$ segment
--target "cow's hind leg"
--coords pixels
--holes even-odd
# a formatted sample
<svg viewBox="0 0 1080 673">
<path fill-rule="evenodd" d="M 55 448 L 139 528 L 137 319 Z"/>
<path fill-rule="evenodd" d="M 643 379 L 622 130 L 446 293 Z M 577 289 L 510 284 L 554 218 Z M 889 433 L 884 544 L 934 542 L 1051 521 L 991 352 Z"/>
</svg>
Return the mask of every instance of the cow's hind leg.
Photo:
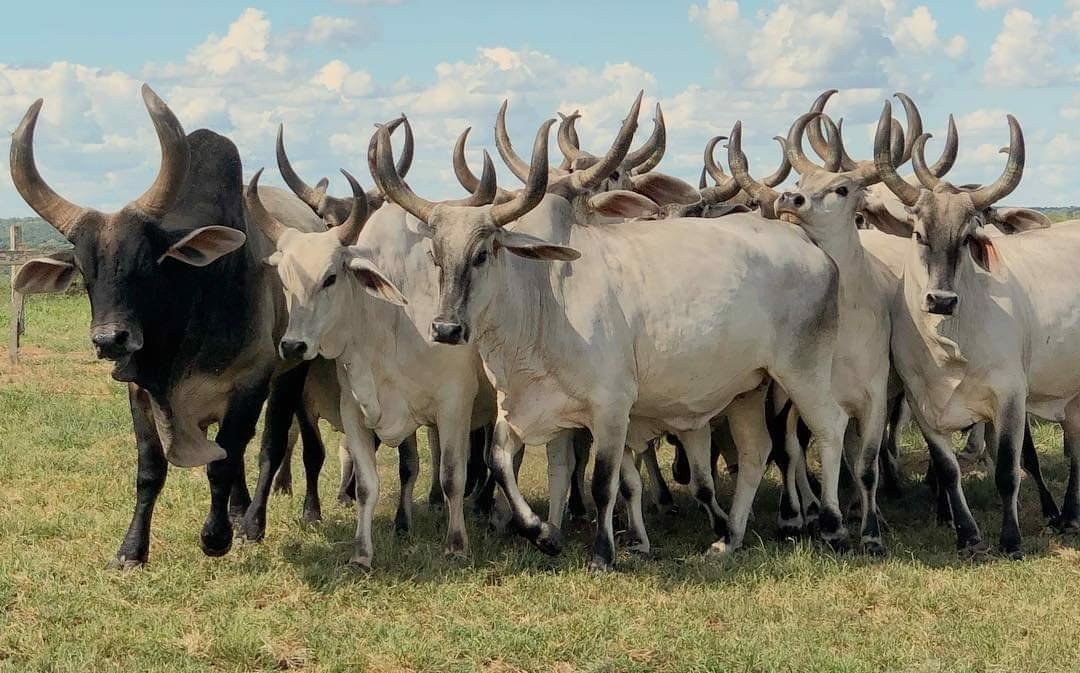
<svg viewBox="0 0 1080 673">
<path fill-rule="evenodd" d="M 592 485 L 592 495 L 597 508 L 597 530 L 594 541 L 589 567 L 592 572 L 614 570 L 615 556 L 615 541 L 613 521 L 614 509 L 618 494 L 621 466 L 624 454 L 629 419 L 628 414 L 620 414 L 596 423 L 591 429 L 594 438 L 595 452 Z M 707 455 L 707 443 L 705 449 Z"/>
<path fill-rule="evenodd" d="M 265 535 L 266 512 L 272 481 L 286 453 L 289 432 L 295 415 L 301 409 L 303 388 L 309 364 L 305 362 L 277 376 L 272 382 L 266 407 L 265 422 L 259 458 L 259 474 L 253 501 L 243 519 L 241 532 L 248 541 L 261 541 Z"/>
<path fill-rule="evenodd" d="M 1062 425 L 1064 433 L 1064 449 L 1069 462 L 1069 474 L 1062 511 L 1056 523 L 1056 527 L 1059 531 L 1073 533 L 1080 532 L 1080 397 L 1076 397 L 1068 403 L 1065 410 L 1065 419 Z"/>
<path fill-rule="evenodd" d="M 916 415 L 916 419 L 925 438 L 931 455 L 932 469 L 937 488 L 945 499 L 945 504 L 953 521 L 957 537 L 957 548 L 963 556 L 979 559 L 986 555 L 987 546 L 982 539 L 981 534 L 968 506 L 962 489 L 960 469 L 956 455 L 952 449 L 950 436 L 930 430 L 923 420 Z"/>
<path fill-rule="evenodd" d="M 1039 494 L 1041 510 L 1045 519 L 1052 523 L 1057 522 L 1061 515 L 1053 496 L 1044 480 L 1039 459 L 1031 432 L 1031 425 L 1029 420 L 1025 420 L 1024 434 L 1021 458 L 1022 469 L 1031 476 L 1036 485 Z"/>
<path fill-rule="evenodd" d="M 156 500 L 166 480 L 168 466 L 161 443 L 151 416 L 148 393 L 129 383 L 129 402 L 138 453 L 138 462 L 136 480 L 136 506 L 127 532 L 114 558 L 108 564 L 110 568 L 119 569 L 141 566 L 147 562 L 150 542 L 149 536 L 152 517 Z"/>
<path fill-rule="evenodd" d="M 489 424 L 471 431 L 469 439 L 469 455 L 467 469 L 465 489 L 465 498 L 473 495 L 480 489 L 486 481 L 488 473 L 485 456 L 493 427 Z"/>
<path fill-rule="evenodd" d="M 412 529 L 413 513 L 413 496 L 415 484 L 419 473 L 419 459 L 416 433 L 406 439 L 398 446 L 398 468 L 400 487 L 399 500 L 394 522 L 396 532 L 406 532 Z M 429 437 L 429 442 L 434 440 L 431 433 Z"/>
<path fill-rule="evenodd" d="M 561 528 L 563 523 L 569 490 L 570 490 L 575 461 L 573 447 L 572 430 L 568 430 L 561 433 L 549 442 L 546 447 L 548 468 L 549 504 L 548 523 L 553 526 Z"/>
<path fill-rule="evenodd" d="M 643 483 L 632 451 L 625 448 L 620 469 L 620 492 L 626 503 L 628 527 L 633 538 L 629 550 L 635 553 L 645 555 L 650 554 L 651 548 L 642 512 L 642 501 Z M 655 460 L 655 453 L 650 450 L 652 454 Z"/>
<path fill-rule="evenodd" d="M 211 498 L 210 511 L 204 523 L 200 537 L 201 548 L 207 556 L 221 556 L 228 552 L 232 545 L 233 531 L 228 512 L 230 494 L 236 480 L 243 478 L 243 462 L 244 450 L 254 435 L 261 410 L 269 390 L 269 377 L 252 386 L 235 391 L 230 399 L 215 440 L 226 451 L 226 457 L 208 464 L 206 469 Z M 291 420 L 293 410 L 288 410 L 287 415 Z M 267 491 L 270 485 L 269 476 L 266 481 Z"/>
<path fill-rule="evenodd" d="M 881 478 L 881 489 L 889 498 L 898 498 L 902 493 L 902 478 L 899 466 L 899 437 L 903 426 L 910 415 L 906 402 L 903 395 L 898 395 L 890 402 L 888 423 L 884 432 L 882 446 L 879 455 L 879 462 Z"/>
<path fill-rule="evenodd" d="M 305 523 L 314 524 L 322 521 L 321 504 L 319 493 L 319 478 L 325 458 L 325 447 L 318 426 L 318 420 L 311 417 L 310 412 L 302 406 L 297 411 L 296 415 L 302 439 L 302 454 L 305 471 L 305 495 L 302 518 Z M 283 466 L 290 464 L 287 453 Z"/>
<path fill-rule="evenodd" d="M 289 432 L 285 453 L 280 466 L 273 482 L 272 493 L 279 493 L 288 495 L 292 495 L 293 491 L 292 486 L 292 460 L 295 446 L 301 434 L 300 430 L 299 411 L 297 417 L 297 422 L 292 425 Z"/>
<path fill-rule="evenodd" d="M 656 451 L 660 438 L 653 441 L 647 450 L 635 457 L 635 463 L 639 462 L 644 463 L 649 475 L 649 493 L 654 504 L 661 513 L 671 513 L 674 507 L 673 497 L 659 466 Z M 638 478 L 640 482 L 640 472 Z"/>
<path fill-rule="evenodd" d="M 574 456 L 574 466 L 571 476 L 568 506 L 571 521 L 588 521 L 588 511 L 584 496 L 585 490 L 585 474 L 589 461 L 592 443 L 591 433 L 586 428 L 577 428 L 572 431 L 572 445 Z"/>
<path fill-rule="evenodd" d="M 688 465 L 690 479 L 689 484 L 692 495 L 705 510 L 709 518 L 710 528 L 715 540 L 712 549 L 721 549 L 731 540 L 731 529 L 727 515 L 720 506 L 717 500 L 711 460 L 711 426 L 707 424 L 702 428 L 677 433 L 678 440 L 684 449 Z"/>
</svg>

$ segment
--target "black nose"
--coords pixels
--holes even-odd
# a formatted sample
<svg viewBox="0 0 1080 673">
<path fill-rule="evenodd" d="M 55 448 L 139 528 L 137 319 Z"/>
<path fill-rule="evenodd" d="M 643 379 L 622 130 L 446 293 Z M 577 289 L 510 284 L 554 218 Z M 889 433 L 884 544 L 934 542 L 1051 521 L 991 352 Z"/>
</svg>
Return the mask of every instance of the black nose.
<svg viewBox="0 0 1080 673">
<path fill-rule="evenodd" d="M 955 293 L 949 292 L 929 292 L 926 296 L 926 303 L 928 312 L 933 314 L 944 315 L 952 315 L 958 303 L 958 297 Z"/>
<path fill-rule="evenodd" d="M 789 192 L 784 192 L 780 197 L 780 202 L 784 204 L 790 204 L 797 208 L 802 207 L 805 203 L 805 197 L 800 194 Z"/>
<path fill-rule="evenodd" d="M 100 358 L 109 359 L 118 359 L 130 353 L 129 344 L 129 331 L 113 327 L 94 328 L 91 334 L 91 339 Z"/>
<path fill-rule="evenodd" d="M 303 341 L 283 339 L 280 342 L 280 351 L 282 358 L 287 359 L 300 358 L 307 352 L 307 344 Z"/>
<path fill-rule="evenodd" d="M 462 325 L 458 323 L 434 321 L 431 326 L 433 341 L 440 343 L 451 344 L 461 344 L 465 339 L 465 331 Z"/>
</svg>

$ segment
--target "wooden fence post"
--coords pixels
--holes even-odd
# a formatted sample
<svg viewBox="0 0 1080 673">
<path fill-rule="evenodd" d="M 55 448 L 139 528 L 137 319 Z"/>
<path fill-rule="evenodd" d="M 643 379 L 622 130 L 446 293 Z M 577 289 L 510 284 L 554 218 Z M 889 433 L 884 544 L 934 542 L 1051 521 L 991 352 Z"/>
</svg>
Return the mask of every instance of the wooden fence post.
<svg viewBox="0 0 1080 673">
<path fill-rule="evenodd" d="M 24 312 L 25 304 L 23 295 L 15 290 L 14 283 L 19 267 L 14 265 L 11 268 L 11 306 L 12 304 L 9 350 L 9 356 L 12 364 L 18 364 L 18 353 L 21 335 L 25 332 L 25 317 Z M 10 227 L 10 249 L 14 251 L 20 248 L 20 225 L 13 223 Z"/>
</svg>

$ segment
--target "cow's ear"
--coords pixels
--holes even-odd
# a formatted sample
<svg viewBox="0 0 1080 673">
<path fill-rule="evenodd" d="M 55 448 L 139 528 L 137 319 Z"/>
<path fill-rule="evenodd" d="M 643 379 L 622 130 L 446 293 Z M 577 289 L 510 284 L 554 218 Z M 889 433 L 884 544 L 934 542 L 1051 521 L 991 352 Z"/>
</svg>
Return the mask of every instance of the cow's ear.
<svg viewBox="0 0 1080 673">
<path fill-rule="evenodd" d="M 992 208 L 987 214 L 986 222 L 995 226 L 1004 233 L 1008 234 L 1017 233 L 1029 230 L 1047 228 L 1051 226 L 1051 221 L 1044 213 L 1025 208 Z"/>
<path fill-rule="evenodd" d="M 971 234 L 968 239 L 968 247 L 976 264 L 996 278 L 1000 279 L 1005 272 L 992 238 L 980 229 Z"/>
<path fill-rule="evenodd" d="M 624 190 L 613 190 L 597 194 L 589 198 L 588 205 L 591 212 L 601 215 L 611 217 L 637 218 L 658 217 L 660 209 L 659 205 L 650 199 L 635 192 Z"/>
<path fill-rule="evenodd" d="M 21 266 L 13 281 L 13 289 L 18 292 L 27 295 L 31 294 L 56 293 L 65 291 L 70 285 L 76 273 L 76 268 L 73 263 L 51 258 L 37 258 L 29 261 Z"/>
<path fill-rule="evenodd" d="M 394 283 L 369 259 L 353 252 L 348 258 L 347 267 L 365 290 L 373 296 L 398 306 L 406 306 L 408 301 Z"/>
<path fill-rule="evenodd" d="M 213 225 L 196 229 L 184 236 L 170 247 L 159 259 L 159 264 L 167 258 L 172 258 L 189 265 L 200 267 L 208 265 L 221 257 L 242 247 L 246 241 L 246 233 L 229 227 Z"/>
<path fill-rule="evenodd" d="M 495 237 L 496 250 L 501 247 L 518 256 L 530 259 L 549 261 L 572 261 L 580 258 L 581 254 L 573 248 L 548 242 L 524 233 L 499 229 Z"/>
<path fill-rule="evenodd" d="M 634 191 L 650 199 L 661 206 L 676 203 L 682 205 L 688 205 L 693 204 L 700 200 L 700 192 L 690 184 L 676 177 L 659 173 L 648 172 L 642 175 L 636 175 L 631 178 Z"/>
<path fill-rule="evenodd" d="M 281 251 L 276 251 L 263 260 L 265 264 L 272 267 L 276 267 L 280 262 L 283 256 Z"/>
</svg>

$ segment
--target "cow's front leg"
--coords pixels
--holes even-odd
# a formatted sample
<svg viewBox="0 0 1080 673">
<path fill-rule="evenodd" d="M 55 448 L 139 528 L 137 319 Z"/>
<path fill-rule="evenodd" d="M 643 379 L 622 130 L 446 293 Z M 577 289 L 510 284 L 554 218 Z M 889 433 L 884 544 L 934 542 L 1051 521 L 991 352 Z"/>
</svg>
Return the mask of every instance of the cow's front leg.
<svg viewBox="0 0 1080 673">
<path fill-rule="evenodd" d="M 1007 399 L 995 422 L 990 427 L 988 437 L 997 447 L 995 480 L 1002 502 L 1002 525 L 1000 541 L 1000 550 L 1007 557 L 1018 560 L 1023 558 L 1021 534 L 1018 519 L 1018 497 L 1020 481 L 1021 453 L 1026 423 L 1026 413 L 1023 395 L 1015 395 Z"/>
<path fill-rule="evenodd" d="M 882 555 L 886 552 L 881 533 L 881 522 L 876 500 L 878 485 L 879 455 L 886 417 L 886 406 L 883 394 L 871 399 L 863 415 L 858 421 L 860 442 L 862 448 L 853 467 L 853 471 L 859 483 L 862 508 L 861 527 L 861 545 L 864 552 L 873 555 Z"/>
<path fill-rule="evenodd" d="M 456 410 L 441 414 L 437 435 L 440 448 L 441 463 L 436 466 L 447 508 L 448 524 L 444 553 L 449 556 L 464 557 L 468 555 L 468 539 L 464 516 L 464 497 L 469 446 L 469 432 L 468 421 L 471 417 L 471 408 L 463 411 Z"/>
<path fill-rule="evenodd" d="M 321 501 L 319 495 L 319 479 L 326 455 L 325 446 L 318 425 L 318 419 L 312 417 L 302 405 L 297 411 L 296 415 L 302 439 L 302 455 L 305 471 L 305 494 L 303 510 L 303 522 L 314 525 L 322 520 L 321 509 Z M 282 464 L 282 468 L 290 466 L 288 451 Z"/>
<path fill-rule="evenodd" d="M 594 540 L 592 556 L 588 566 L 591 571 L 608 571 L 614 569 L 615 557 L 615 543 L 613 517 L 619 488 L 621 465 L 623 460 L 629 419 L 627 415 L 603 421 L 590 428 L 594 439 L 595 453 L 592 481 L 592 495 L 597 508 L 597 530 Z"/>
<path fill-rule="evenodd" d="M 916 420 L 927 442 L 930 453 L 936 487 L 939 492 L 939 512 L 942 506 L 940 501 L 943 497 L 957 535 L 957 548 L 963 556 L 979 559 L 985 556 L 987 547 L 968 506 L 962 488 L 959 464 L 951 446 L 951 437 L 947 434 L 937 432 L 929 428 L 928 424 L 916 413 Z"/>
<path fill-rule="evenodd" d="M 372 533 L 374 512 L 378 497 L 379 479 L 375 458 L 377 440 L 374 433 L 362 424 L 360 408 L 350 399 L 350 395 L 342 394 L 340 406 L 343 429 L 354 472 L 356 504 L 357 508 L 353 553 L 349 561 L 349 565 L 366 571 L 370 570 L 373 556 L 373 546 Z"/>
<path fill-rule="evenodd" d="M 148 394 L 133 384 L 128 384 L 129 400 L 138 453 L 138 461 L 136 481 L 136 506 L 127 532 L 114 558 L 107 564 L 114 569 L 122 569 L 144 565 L 148 560 L 150 527 L 156 500 L 166 480 L 168 466 L 159 437 L 151 417 Z"/>
<path fill-rule="evenodd" d="M 768 388 L 764 385 L 735 398 L 725 412 L 734 442 L 739 451 L 738 457 L 739 469 L 736 479 L 736 487 L 730 511 L 731 517 L 730 549 L 738 549 L 742 544 L 756 493 L 763 475 L 767 459 L 772 449 L 772 442 L 766 425 L 765 412 L 765 396 Z M 722 540 L 714 544 L 714 550 L 723 551 Z"/>
<path fill-rule="evenodd" d="M 540 519 L 525 500 L 519 489 L 516 476 L 515 457 L 524 450 L 523 441 L 514 432 L 504 418 L 500 416 L 495 425 L 489 467 L 507 501 L 513 522 L 522 536 L 529 540 L 545 553 L 552 555 L 560 553 L 562 549 L 562 535 L 559 529 Z"/>
<path fill-rule="evenodd" d="M 620 491 L 627 507 L 627 516 L 628 526 L 633 539 L 630 548 L 632 552 L 643 555 L 647 555 L 652 551 L 643 516 L 642 502 L 643 484 L 634 454 L 630 449 L 625 449 L 621 463 L 620 474 Z M 649 449 L 653 456 L 655 461 L 655 452 Z"/>
<path fill-rule="evenodd" d="M 243 462 L 244 450 L 254 435 L 260 412 L 268 394 L 269 380 L 269 376 L 253 386 L 236 391 L 230 399 L 215 440 L 226 452 L 226 457 L 208 464 L 207 471 L 211 497 L 210 510 L 201 532 L 201 546 L 204 553 L 210 556 L 221 556 L 228 552 L 232 544 L 233 531 L 228 514 L 229 497 L 235 481 L 243 478 Z"/>
</svg>

